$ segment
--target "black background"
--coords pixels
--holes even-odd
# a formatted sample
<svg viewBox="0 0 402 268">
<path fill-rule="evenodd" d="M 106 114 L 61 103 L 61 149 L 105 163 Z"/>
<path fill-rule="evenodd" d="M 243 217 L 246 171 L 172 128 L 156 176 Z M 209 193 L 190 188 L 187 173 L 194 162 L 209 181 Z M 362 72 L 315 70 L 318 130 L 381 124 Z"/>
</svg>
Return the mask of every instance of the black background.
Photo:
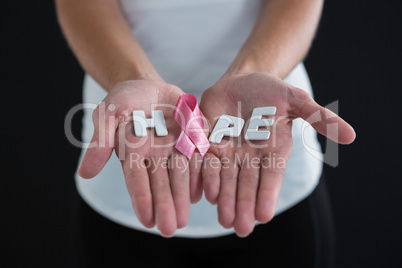
<svg viewBox="0 0 402 268">
<path fill-rule="evenodd" d="M 339 114 L 353 125 L 357 133 L 357 140 L 352 145 L 340 147 L 340 164 L 337 168 L 325 167 L 336 220 L 337 234 L 337 267 L 402 267 L 402 225 L 401 204 L 402 177 L 398 171 L 401 133 L 400 122 L 401 89 L 400 76 L 402 58 L 401 17 L 402 6 L 399 1 L 338 0 L 326 1 L 322 20 L 318 33 L 306 62 L 317 100 L 322 106 L 339 99 Z M 81 92 L 83 72 L 67 46 L 58 26 L 52 1 L 1 1 L 0 31 L 2 118 L 1 129 L 3 152 L 1 183 L 1 238 L 2 248 L 0 262 L 13 267 L 49 267 L 53 266 L 70 267 L 73 259 L 72 240 L 72 202 L 77 195 L 73 180 L 79 149 L 72 146 L 64 136 L 64 118 L 70 108 L 81 102 Z M 79 116 L 73 120 L 74 134 L 79 137 Z"/>
</svg>

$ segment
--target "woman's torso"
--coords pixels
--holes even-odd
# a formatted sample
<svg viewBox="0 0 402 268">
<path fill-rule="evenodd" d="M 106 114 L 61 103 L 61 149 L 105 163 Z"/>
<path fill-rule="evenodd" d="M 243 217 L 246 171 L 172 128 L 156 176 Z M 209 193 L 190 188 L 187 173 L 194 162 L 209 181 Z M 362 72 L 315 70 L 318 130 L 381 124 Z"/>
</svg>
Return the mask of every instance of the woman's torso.
<svg viewBox="0 0 402 268">
<path fill-rule="evenodd" d="M 184 91 L 195 95 L 199 100 L 203 91 L 215 83 L 226 70 L 247 38 L 259 14 L 261 0 L 176 0 L 172 1 L 158 0 L 120 0 L 123 12 L 135 36 L 156 69 L 167 82 L 177 85 Z M 88 204 L 98 212 L 108 218 L 125 226 L 158 234 L 157 228 L 149 229 L 144 228 L 135 216 L 125 184 L 119 160 L 114 154 L 100 174 L 91 180 L 85 180 L 76 175 L 76 182 L 79 193 Z M 300 119 L 295 119 L 292 132 L 294 143 L 292 153 L 288 163 L 276 213 L 280 213 L 305 198 L 315 187 L 321 174 L 322 162 L 307 151 L 305 147 L 321 152 L 316 137 L 316 133 Z M 197 237 L 218 236 L 233 232 L 233 229 L 225 229 L 218 224 L 216 206 L 210 205 L 203 197 L 200 202 L 191 207 L 188 225 L 176 232 L 176 236 Z M 106 92 L 88 75 L 85 76 L 83 102 L 98 104 L 106 95 Z M 284 81 L 312 93 L 308 77 L 303 65 L 299 64 Z M 89 141 L 93 132 L 91 116 L 92 111 L 86 109 L 83 120 L 83 141 Z"/>
</svg>

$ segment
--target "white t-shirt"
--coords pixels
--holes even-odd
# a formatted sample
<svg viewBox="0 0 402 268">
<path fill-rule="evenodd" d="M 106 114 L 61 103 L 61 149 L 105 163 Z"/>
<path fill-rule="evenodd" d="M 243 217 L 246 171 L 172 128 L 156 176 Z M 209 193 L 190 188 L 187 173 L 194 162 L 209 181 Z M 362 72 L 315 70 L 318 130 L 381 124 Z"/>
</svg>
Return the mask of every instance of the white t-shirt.
<svg viewBox="0 0 402 268">
<path fill-rule="evenodd" d="M 163 78 L 169 83 L 177 85 L 185 92 L 195 95 L 199 101 L 203 91 L 215 83 L 226 70 L 239 51 L 251 31 L 259 13 L 261 1 L 255 0 L 120 0 L 124 14 L 133 32 L 152 63 Z M 99 175 L 90 180 L 81 179 L 76 173 L 76 183 L 79 194 L 98 213 L 115 222 L 135 229 L 153 233 L 160 233 L 156 228 L 148 229 L 142 226 L 134 212 L 125 183 L 121 165 L 114 153 L 111 158 Z M 293 206 L 311 193 L 317 184 L 322 170 L 322 161 L 305 149 L 320 151 L 320 147 L 313 129 L 301 119 L 295 119 L 293 125 L 293 149 L 288 162 L 283 185 L 276 210 L 276 215 Z M 203 197 L 200 202 L 191 206 L 188 225 L 176 231 L 175 235 L 185 237 L 211 237 L 234 233 L 233 229 L 225 229 L 218 223 L 216 206 L 212 205 Z M 97 104 L 106 96 L 106 92 L 87 74 L 84 83 L 83 102 Z M 312 94 L 311 86 L 304 67 L 301 62 L 289 75 L 285 81 Z M 92 111 L 88 109 L 84 111 L 82 137 L 84 142 L 89 142 L 93 134 Z M 82 151 L 81 158 L 85 152 L 85 147 Z"/>
</svg>

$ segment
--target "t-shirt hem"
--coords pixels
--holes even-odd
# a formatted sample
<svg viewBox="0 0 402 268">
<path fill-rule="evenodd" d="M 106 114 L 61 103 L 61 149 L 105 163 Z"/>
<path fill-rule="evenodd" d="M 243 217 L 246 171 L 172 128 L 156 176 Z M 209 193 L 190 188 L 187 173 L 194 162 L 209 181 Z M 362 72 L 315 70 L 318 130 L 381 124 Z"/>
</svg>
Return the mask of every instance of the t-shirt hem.
<svg viewBox="0 0 402 268">
<path fill-rule="evenodd" d="M 79 183 L 76 183 L 77 190 L 80 196 L 88 205 L 92 209 L 97 213 L 108 220 L 125 227 L 155 235 L 160 235 L 159 231 L 156 227 L 148 228 L 142 225 L 134 215 L 127 215 L 127 213 L 115 208 L 111 209 L 109 209 L 107 204 L 98 199 L 92 194 L 82 189 Z M 235 233 L 234 228 L 226 229 L 222 227 L 217 230 L 217 227 L 212 227 L 216 230 L 211 231 L 209 227 L 192 227 L 188 225 L 183 229 L 179 229 L 175 232 L 174 237 L 187 238 L 215 238 L 233 234 Z M 316 180 L 315 185 L 307 192 L 299 198 L 295 200 L 287 206 L 285 206 L 275 212 L 275 216 L 276 216 L 298 204 L 309 196 L 314 191 L 318 184 L 319 180 Z M 76 180 L 81 180 L 80 176 L 76 174 Z M 259 222 L 255 222 L 256 226 L 260 224 Z M 133 220 L 129 220 L 130 217 Z"/>
</svg>

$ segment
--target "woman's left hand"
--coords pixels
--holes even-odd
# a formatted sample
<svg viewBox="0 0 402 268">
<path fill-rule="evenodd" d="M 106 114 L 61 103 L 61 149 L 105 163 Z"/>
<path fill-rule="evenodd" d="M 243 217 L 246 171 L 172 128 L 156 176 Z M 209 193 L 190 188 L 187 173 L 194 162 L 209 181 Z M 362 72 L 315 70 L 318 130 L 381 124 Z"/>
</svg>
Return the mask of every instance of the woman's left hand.
<svg viewBox="0 0 402 268">
<path fill-rule="evenodd" d="M 274 215 L 285 172 L 285 166 L 292 150 L 292 120 L 300 117 L 309 122 L 320 133 L 341 144 L 349 144 L 355 139 L 355 133 L 353 128 L 333 112 L 317 104 L 308 93 L 292 86 L 277 78 L 266 73 L 254 73 L 250 74 L 239 74 L 226 76 L 203 93 L 200 108 L 213 127 L 221 114 L 239 117 L 248 120 L 251 116 L 253 109 L 258 107 L 275 106 L 274 124 L 268 129 L 271 133 L 268 140 L 245 140 L 244 136 L 247 129 L 247 122 L 238 138 L 223 138 L 222 143 L 212 145 L 205 157 L 202 172 L 203 186 L 207 200 L 217 205 L 219 222 L 226 228 L 233 227 L 239 236 L 246 236 L 252 232 L 256 220 L 262 223 L 270 221 Z M 338 132 L 327 131 L 327 124 L 338 124 Z"/>
</svg>

